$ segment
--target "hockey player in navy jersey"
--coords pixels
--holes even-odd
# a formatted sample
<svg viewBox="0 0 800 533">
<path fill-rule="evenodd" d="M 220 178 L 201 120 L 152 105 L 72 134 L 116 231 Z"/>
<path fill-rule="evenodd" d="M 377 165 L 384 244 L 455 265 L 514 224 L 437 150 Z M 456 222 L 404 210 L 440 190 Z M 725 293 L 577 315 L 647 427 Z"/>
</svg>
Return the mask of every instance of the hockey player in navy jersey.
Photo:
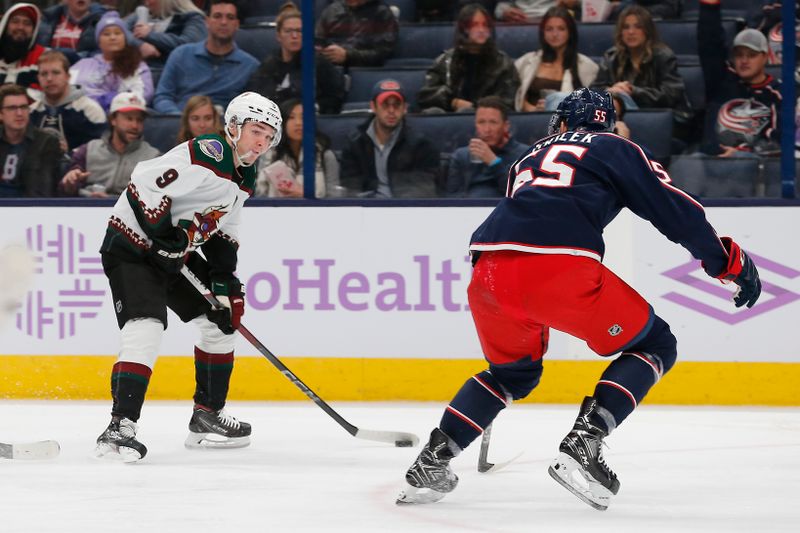
<svg viewBox="0 0 800 533">
<path fill-rule="evenodd" d="M 242 286 L 236 276 L 239 225 L 243 202 L 253 194 L 256 172 L 253 165 L 259 156 L 279 143 L 282 120 L 276 103 L 256 93 L 246 92 L 232 99 L 225 112 L 225 137 L 214 134 L 197 137 L 178 145 L 163 156 L 137 164 L 127 189 L 114 206 L 101 250 L 103 267 L 109 281 L 122 341 L 117 362 L 113 366 L 111 377 L 112 408 L 110 425 L 97 439 L 96 456 L 118 457 L 129 463 L 143 458 L 148 450 L 136 437 L 138 420 L 167 319 L 168 306 L 185 322 L 191 321 L 199 329 L 200 339 L 194 350 L 196 385 L 186 447 L 239 447 L 249 445 L 250 425 L 235 418 L 224 410 L 234 359 L 235 333 L 245 308 Z M 179 273 L 184 263 L 205 283 L 226 308 L 213 311 L 202 295 Z"/>
<path fill-rule="evenodd" d="M 581 88 L 564 99 L 550 121 L 549 135 L 536 143 L 510 168 L 506 196 L 473 234 L 470 246 L 474 268 L 468 291 L 469 303 L 488 369 L 468 379 L 447 407 L 430 440 L 405 475 L 406 484 L 396 503 L 427 503 L 437 501 L 456 487 L 458 479 L 448 463 L 476 438 L 510 402 L 525 398 L 538 384 L 551 326 L 586 341 L 589 347 L 603 358 L 622 353 L 608 365 L 591 395 L 584 399 L 573 428 L 560 443 L 558 455 L 549 468 L 550 475 L 584 502 L 604 511 L 621 484 L 602 457 L 602 441 L 633 412 L 652 386 L 674 365 L 677 355 L 675 336 L 644 298 L 602 264 L 604 249 L 602 231 L 625 206 L 649 221 L 669 239 L 684 246 L 702 263 L 707 275 L 739 285 L 734 297 L 735 306 L 754 305 L 762 288 L 754 262 L 730 237 L 719 238 L 705 217 L 703 206 L 673 185 L 666 171 L 637 144 L 612 133 L 616 117 L 610 95 Z"/>
</svg>

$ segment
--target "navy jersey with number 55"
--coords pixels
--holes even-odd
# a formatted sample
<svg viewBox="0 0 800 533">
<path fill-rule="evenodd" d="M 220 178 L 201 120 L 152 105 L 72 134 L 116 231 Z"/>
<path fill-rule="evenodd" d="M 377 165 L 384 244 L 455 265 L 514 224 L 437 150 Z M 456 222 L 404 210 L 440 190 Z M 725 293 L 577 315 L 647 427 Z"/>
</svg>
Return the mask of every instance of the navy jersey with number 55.
<svg viewBox="0 0 800 533">
<path fill-rule="evenodd" d="M 512 250 L 543 254 L 565 254 L 590 257 L 601 261 L 604 253 L 603 230 L 625 206 L 650 222 L 669 239 L 684 246 L 694 257 L 702 260 L 707 273 L 715 277 L 726 269 L 728 255 L 711 225 L 707 222 L 702 205 L 673 185 L 667 173 L 659 163 L 652 160 L 639 145 L 613 133 L 581 131 L 568 131 L 546 137 L 537 142 L 510 169 L 506 196 L 472 235 L 470 251 Z"/>
</svg>

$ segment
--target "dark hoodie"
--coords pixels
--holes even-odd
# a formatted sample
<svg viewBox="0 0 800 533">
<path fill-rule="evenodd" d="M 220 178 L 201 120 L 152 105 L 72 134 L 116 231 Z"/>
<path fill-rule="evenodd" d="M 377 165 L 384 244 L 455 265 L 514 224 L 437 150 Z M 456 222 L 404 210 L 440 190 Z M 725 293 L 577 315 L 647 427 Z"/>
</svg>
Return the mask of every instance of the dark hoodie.
<svg viewBox="0 0 800 533">
<path fill-rule="evenodd" d="M 7 83 L 15 83 L 24 87 L 39 89 L 37 78 L 38 70 L 37 62 L 40 55 L 46 50 L 35 42 L 41 20 L 41 13 L 36 5 L 28 3 L 17 3 L 5 13 L 0 21 L 0 49 L 3 53 L 0 57 L 0 85 Z M 34 30 L 30 41 L 26 44 L 15 44 L 6 33 L 7 24 L 12 15 L 21 10 L 25 10 L 34 17 Z"/>
<path fill-rule="evenodd" d="M 98 22 L 107 9 L 99 4 L 91 3 L 88 11 L 82 19 L 74 22 L 82 29 L 75 48 L 55 48 L 68 56 L 70 63 L 75 63 L 78 59 L 89 56 L 98 51 L 95 35 L 95 29 Z M 51 46 L 55 31 L 63 17 L 69 17 L 67 6 L 60 3 L 43 11 L 41 25 L 38 32 L 37 42 L 46 47 Z"/>
</svg>

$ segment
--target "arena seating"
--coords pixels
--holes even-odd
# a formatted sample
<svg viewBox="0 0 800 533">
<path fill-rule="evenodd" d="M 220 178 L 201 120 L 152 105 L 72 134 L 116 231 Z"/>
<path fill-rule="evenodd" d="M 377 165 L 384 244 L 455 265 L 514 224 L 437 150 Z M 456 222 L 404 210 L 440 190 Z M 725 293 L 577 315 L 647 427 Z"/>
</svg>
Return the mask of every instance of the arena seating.
<svg viewBox="0 0 800 533">
<path fill-rule="evenodd" d="M 737 18 L 745 18 L 750 14 L 751 10 L 760 8 L 761 2 L 756 2 L 752 0 L 725 0 L 722 4 L 722 13 L 724 17 Z M 699 0 L 684 0 L 683 4 L 682 19 L 697 19 L 699 8 Z"/>
<path fill-rule="evenodd" d="M 373 86 L 378 82 L 384 79 L 391 78 L 400 82 L 405 91 L 409 108 L 412 112 L 416 110 L 417 94 L 424 84 L 426 69 L 422 68 L 398 68 L 394 69 L 378 68 L 352 68 L 348 71 L 351 78 L 351 88 L 345 101 L 345 110 L 368 110 Z"/>
<path fill-rule="evenodd" d="M 764 196 L 772 198 L 780 198 L 782 195 L 782 190 L 780 164 L 780 160 L 776 158 L 765 159 L 762 171 L 762 176 L 761 180 L 764 186 Z M 795 192 L 796 196 L 800 197 L 800 159 L 795 159 Z"/>
<path fill-rule="evenodd" d="M 408 115 L 408 124 L 436 141 L 441 152 L 450 153 L 460 146 L 465 146 L 474 134 L 474 115 L 468 114 L 421 115 Z M 631 128 L 633 139 L 649 149 L 657 160 L 664 162 L 669 161 L 672 132 L 672 110 L 641 110 L 626 114 L 626 122 Z M 327 115 L 318 117 L 318 129 L 331 138 L 333 150 L 339 151 L 344 147 L 349 134 L 368 119 L 369 114 L 350 114 L 337 116 Z M 524 143 L 529 144 L 545 135 L 551 113 L 520 113 L 511 115 L 512 132 L 516 139 Z"/>
<path fill-rule="evenodd" d="M 279 48 L 275 35 L 276 30 L 275 27 L 257 26 L 253 27 L 243 27 L 238 30 L 235 37 L 235 41 L 238 47 L 255 57 L 260 61 L 272 54 L 273 51 Z"/>
<path fill-rule="evenodd" d="M 448 154 L 457 148 L 466 145 L 474 133 L 474 115 L 469 114 L 411 115 L 407 119 L 409 125 L 437 142 L 440 152 Z M 648 148 L 660 162 L 669 161 L 672 126 L 672 110 L 641 110 L 626 114 L 626 122 L 632 130 L 633 140 Z M 350 133 L 367 120 L 370 115 L 366 113 L 354 114 L 318 116 L 317 125 L 319 131 L 327 135 L 331 140 L 334 151 L 341 152 Z M 145 124 L 145 139 L 163 152 L 173 148 L 176 139 L 180 118 L 176 116 L 154 115 L 148 118 Z M 530 144 L 545 135 L 551 113 L 520 113 L 511 115 L 512 132 L 516 139 L 526 144 Z"/>
<path fill-rule="evenodd" d="M 387 66 L 418 66 L 427 64 L 445 50 L 453 47 L 453 24 L 402 24 L 400 28 L 397 45 L 393 57 L 387 62 Z M 681 64 L 697 64 L 696 21 L 677 20 L 679 21 L 657 21 L 657 27 L 662 40 L 675 52 Z M 498 47 L 514 59 L 539 48 L 538 25 L 497 25 L 495 32 Z M 591 57 L 599 57 L 613 45 L 614 23 L 597 23 L 595 24 L 579 24 L 579 37 L 578 48 L 581 53 Z M 742 24 L 739 19 L 725 19 L 723 23 L 727 42 L 729 46 Z"/>
<path fill-rule="evenodd" d="M 755 195 L 759 174 L 759 161 L 754 158 L 721 158 L 710 156 L 674 156 L 669 167 L 669 174 L 676 186 L 695 196 L 709 198 L 740 197 L 751 197 Z"/>
</svg>

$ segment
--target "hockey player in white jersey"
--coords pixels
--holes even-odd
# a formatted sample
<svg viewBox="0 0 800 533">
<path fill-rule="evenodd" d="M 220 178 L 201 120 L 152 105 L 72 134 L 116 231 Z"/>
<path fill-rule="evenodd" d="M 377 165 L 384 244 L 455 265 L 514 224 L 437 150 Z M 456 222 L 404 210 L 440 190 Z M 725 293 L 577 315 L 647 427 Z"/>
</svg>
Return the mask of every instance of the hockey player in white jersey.
<svg viewBox="0 0 800 533">
<path fill-rule="evenodd" d="M 253 165 L 258 157 L 279 143 L 282 118 L 275 102 L 249 91 L 232 99 L 225 112 L 224 138 L 215 134 L 201 136 L 180 144 L 162 156 L 136 165 L 129 186 L 114 206 L 101 251 L 104 270 L 109 280 L 118 324 L 121 329 L 121 347 L 111 375 L 112 411 L 109 426 L 97 439 L 96 456 L 118 457 L 127 462 L 141 460 L 148 450 L 136 437 L 137 424 L 162 336 L 167 326 L 167 306 L 182 320 L 196 325 L 201 337 L 194 349 L 196 388 L 186 447 L 240 447 L 249 445 L 250 425 L 231 416 L 224 410 L 234 359 L 234 335 L 244 311 L 243 287 L 235 275 L 237 264 L 238 231 L 243 203 L 253 192 L 256 173 Z M 179 272 L 185 264 L 206 284 L 226 308 L 215 311 Z"/>
</svg>

